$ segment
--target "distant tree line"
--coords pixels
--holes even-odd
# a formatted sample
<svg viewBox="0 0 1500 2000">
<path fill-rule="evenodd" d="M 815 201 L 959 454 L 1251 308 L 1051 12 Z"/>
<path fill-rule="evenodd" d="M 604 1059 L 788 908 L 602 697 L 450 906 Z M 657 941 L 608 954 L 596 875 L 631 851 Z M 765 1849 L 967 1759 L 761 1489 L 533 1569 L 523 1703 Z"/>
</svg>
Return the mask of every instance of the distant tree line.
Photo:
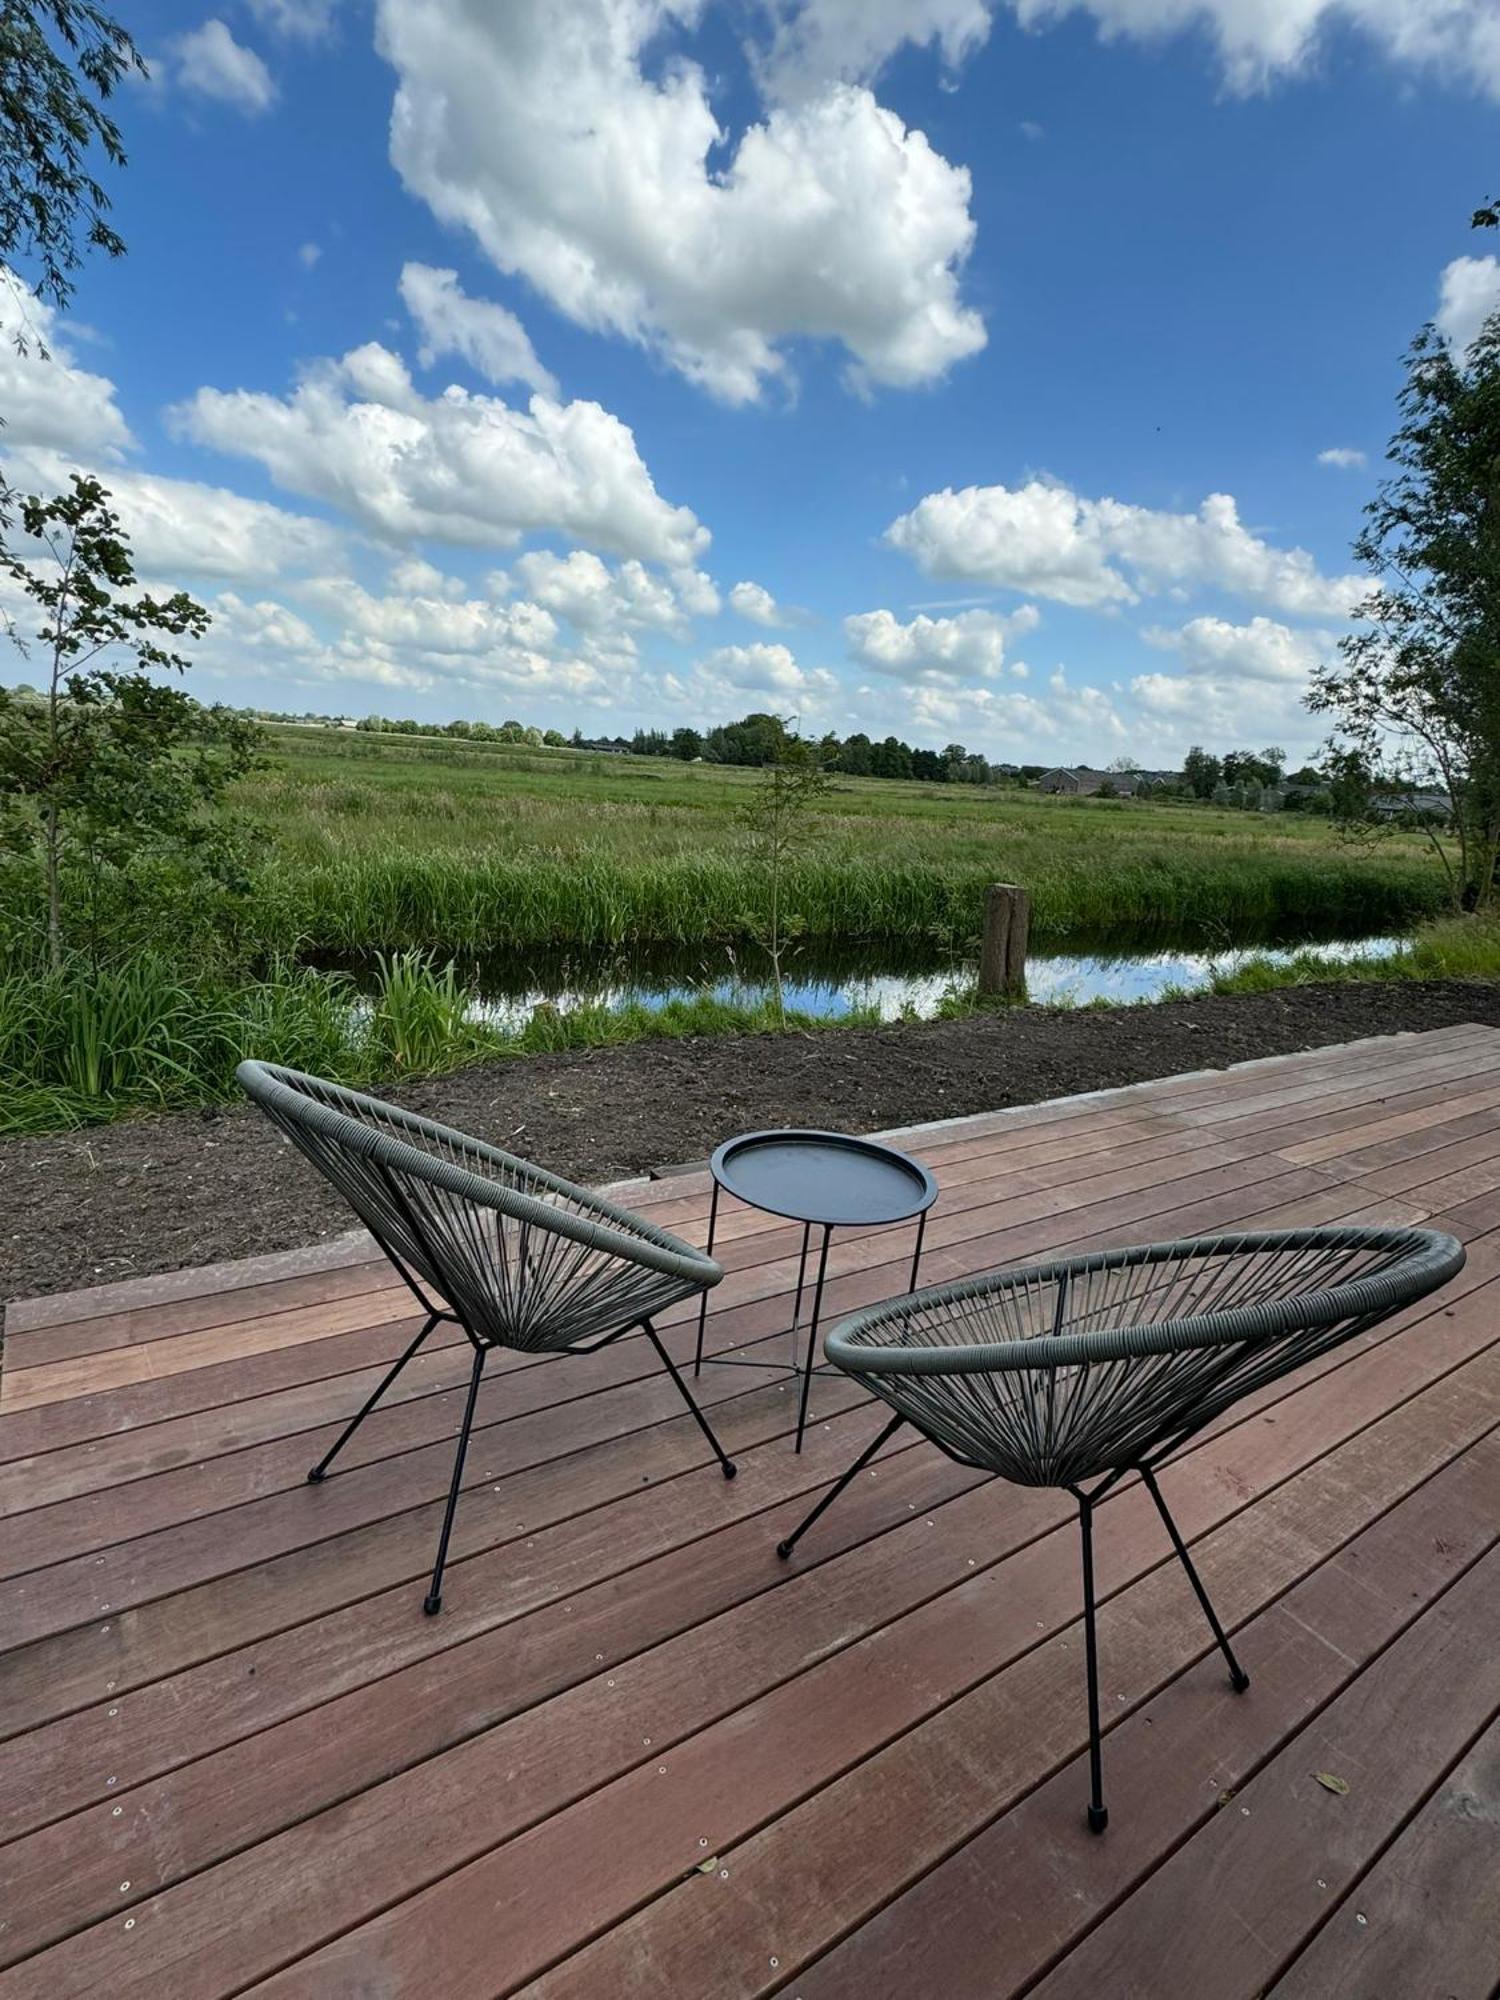
<svg viewBox="0 0 1500 2000">
<path fill-rule="evenodd" d="M 1019 767 L 994 766 L 983 756 L 954 741 L 940 751 L 912 747 L 892 734 L 879 741 L 860 731 L 842 739 L 831 731 L 809 742 L 824 770 L 846 775 L 983 785 L 1019 777 Z M 763 767 L 781 761 L 798 738 L 781 717 L 765 712 L 753 712 L 737 721 L 717 726 L 703 733 L 688 727 L 671 732 L 638 730 L 628 744 L 633 753 L 748 767 Z"/>
<path fill-rule="evenodd" d="M 877 740 L 862 732 L 801 738 L 782 717 L 761 710 L 713 728 L 637 729 L 632 733 L 587 737 L 580 731 L 541 730 L 511 717 L 498 724 L 461 719 L 444 723 L 371 715 L 358 719 L 258 710 L 260 720 L 329 724 L 364 731 L 620 754 L 761 769 L 809 756 L 828 775 L 990 786 L 1032 787 L 1058 766 L 1039 763 L 998 764 L 954 741 L 940 751 L 911 746 L 893 735 Z M 1308 763 L 1288 772 L 1286 753 L 1278 746 L 1212 752 L 1196 744 L 1186 754 L 1181 771 L 1144 773 L 1131 758 L 1118 757 L 1090 790 L 1093 798 L 1209 804 L 1235 810 L 1303 812 L 1352 823 L 1401 818 L 1403 795 L 1412 794 L 1411 815 L 1433 817 L 1432 794 L 1416 792 L 1409 779 L 1384 773 L 1358 748 L 1330 749 L 1320 767 Z"/>
</svg>

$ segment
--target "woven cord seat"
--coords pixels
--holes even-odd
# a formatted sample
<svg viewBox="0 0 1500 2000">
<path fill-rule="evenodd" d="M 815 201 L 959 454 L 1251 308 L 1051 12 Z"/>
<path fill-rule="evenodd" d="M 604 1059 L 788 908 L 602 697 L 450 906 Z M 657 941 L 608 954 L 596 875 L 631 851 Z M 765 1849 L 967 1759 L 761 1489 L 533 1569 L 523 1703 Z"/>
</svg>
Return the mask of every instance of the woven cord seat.
<svg viewBox="0 0 1500 2000">
<path fill-rule="evenodd" d="M 638 1327 L 645 1332 L 728 1478 L 736 1472 L 657 1334 L 652 1319 L 663 1310 L 718 1284 L 723 1272 L 710 1258 L 637 1215 L 497 1148 L 373 1098 L 291 1069 L 247 1060 L 235 1072 L 246 1092 L 351 1205 L 416 1298 L 427 1318 L 418 1333 L 308 1477 L 315 1484 L 439 1323 L 458 1324 L 473 1347 L 472 1369 L 426 1612 L 440 1610 L 443 1570 L 486 1356 L 499 1346 L 538 1356 L 589 1353 Z"/>
<path fill-rule="evenodd" d="M 894 1418 L 777 1551 L 786 1559 L 802 1535 L 905 1422 L 957 1461 L 1024 1485 L 1063 1487 L 1078 1502 L 1082 1545 L 1091 1778 L 1090 1827 L 1104 1829 L 1092 1543 L 1092 1509 L 1132 1470 L 1146 1484 L 1239 1690 L 1249 1686 L 1160 1492 L 1156 1475 L 1163 1462 L 1231 1405 L 1436 1289 L 1463 1268 L 1465 1251 L 1453 1237 L 1427 1229 L 1328 1228 L 1185 1240 L 1064 1259 L 913 1293 L 846 1320 L 826 1337 L 825 1356 L 893 1408 Z"/>
</svg>

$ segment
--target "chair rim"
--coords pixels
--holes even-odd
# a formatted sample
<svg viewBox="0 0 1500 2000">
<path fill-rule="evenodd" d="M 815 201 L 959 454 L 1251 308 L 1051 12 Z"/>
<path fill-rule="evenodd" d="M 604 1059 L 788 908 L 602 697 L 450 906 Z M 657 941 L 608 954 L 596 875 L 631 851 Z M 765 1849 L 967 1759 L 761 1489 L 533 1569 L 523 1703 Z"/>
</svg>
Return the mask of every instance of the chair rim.
<svg viewBox="0 0 1500 2000">
<path fill-rule="evenodd" d="M 719 1283 L 724 1273 L 715 1261 L 676 1236 L 597 1193 L 454 1128 L 426 1118 L 371 1095 L 287 1066 L 247 1058 L 236 1067 L 236 1078 L 249 1097 L 264 1110 L 340 1141 L 376 1163 L 426 1181 L 446 1192 L 605 1253 L 707 1289 Z M 412 1133 L 455 1144 L 503 1169 L 514 1170 L 605 1218 L 598 1224 L 427 1153 L 418 1146 L 371 1129 L 356 1116 L 322 1103 L 295 1085 L 311 1084 L 353 1105 L 392 1119 Z"/>
<path fill-rule="evenodd" d="M 1187 1349 L 1269 1341 L 1296 1328 L 1383 1316 L 1436 1289 L 1459 1271 L 1467 1260 L 1463 1245 L 1449 1233 L 1417 1227 L 1382 1228 L 1351 1225 L 1220 1234 L 1089 1253 L 1001 1270 L 906 1294 L 842 1320 L 825 1338 L 825 1356 L 853 1375 L 961 1375 L 1010 1371 L 1037 1371 L 1122 1360 Z M 1335 1286 L 1274 1301 L 1172 1318 L 1144 1326 L 976 1343 L 963 1347 L 866 1344 L 864 1333 L 908 1314 L 1096 1270 L 1242 1252 L 1316 1247 L 1383 1249 L 1406 1253 L 1394 1267 Z"/>
</svg>

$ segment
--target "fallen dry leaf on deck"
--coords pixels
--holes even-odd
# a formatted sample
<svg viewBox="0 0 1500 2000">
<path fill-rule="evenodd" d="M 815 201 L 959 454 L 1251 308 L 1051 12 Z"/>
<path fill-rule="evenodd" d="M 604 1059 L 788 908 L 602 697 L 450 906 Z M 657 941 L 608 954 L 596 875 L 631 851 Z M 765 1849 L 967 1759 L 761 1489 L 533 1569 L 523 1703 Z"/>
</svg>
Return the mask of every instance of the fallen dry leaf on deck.
<svg viewBox="0 0 1500 2000">
<path fill-rule="evenodd" d="M 1327 1790 L 1338 1795 L 1346 1795 L 1350 1788 L 1348 1782 L 1339 1776 L 1326 1772 L 1318 1772 L 1314 1774 L 1317 1783 Z"/>
</svg>

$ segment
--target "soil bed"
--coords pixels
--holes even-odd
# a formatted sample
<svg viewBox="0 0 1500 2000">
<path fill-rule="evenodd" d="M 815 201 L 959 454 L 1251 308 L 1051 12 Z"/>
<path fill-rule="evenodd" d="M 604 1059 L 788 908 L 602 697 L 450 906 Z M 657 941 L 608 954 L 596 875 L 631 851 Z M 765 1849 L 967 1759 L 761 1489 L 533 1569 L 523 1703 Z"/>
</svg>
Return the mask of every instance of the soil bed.
<svg viewBox="0 0 1500 2000">
<path fill-rule="evenodd" d="M 964 1020 L 774 1037 L 724 1037 L 513 1059 L 389 1090 L 387 1096 L 584 1182 L 604 1182 L 700 1159 L 734 1132 L 786 1124 L 870 1132 L 1374 1036 L 1477 1021 L 1500 1026 L 1500 981 L 1438 981 L 1412 984 L 1348 983 L 1094 1011 L 1030 1008 Z M 0 1139 L 0 1299 L 20 1298 L 313 1243 L 348 1231 L 355 1218 L 259 1115 L 248 1108 L 129 1121 L 65 1135 Z"/>
</svg>

